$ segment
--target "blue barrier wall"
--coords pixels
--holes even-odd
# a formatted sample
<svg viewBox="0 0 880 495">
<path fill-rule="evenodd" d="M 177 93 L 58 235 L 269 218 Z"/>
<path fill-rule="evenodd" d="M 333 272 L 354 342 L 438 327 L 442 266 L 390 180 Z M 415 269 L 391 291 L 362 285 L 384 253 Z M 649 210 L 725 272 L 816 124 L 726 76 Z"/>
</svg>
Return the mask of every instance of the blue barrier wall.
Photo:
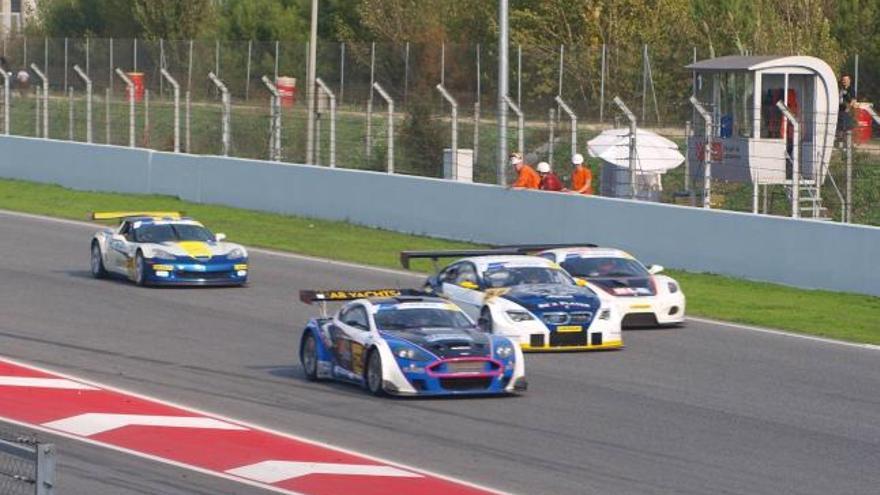
<svg viewBox="0 0 880 495">
<path fill-rule="evenodd" d="M 624 248 L 646 262 L 695 271 L 703 271 L 805 287 L 880 295 L 880 228 L 747 214 L 615 199 L 529 191 L 516 191 L 488 185 L 456 183 L 443 180 L 372 172 L 219 157 L 209 157 L 15 137 L 0 137 L 0 176 L 62 185 L 76 189 L 174 195 L 186 200 L 355 223 L 408 233 L 494 244 L 521 243 L 589 242 Z"/>
</svg>

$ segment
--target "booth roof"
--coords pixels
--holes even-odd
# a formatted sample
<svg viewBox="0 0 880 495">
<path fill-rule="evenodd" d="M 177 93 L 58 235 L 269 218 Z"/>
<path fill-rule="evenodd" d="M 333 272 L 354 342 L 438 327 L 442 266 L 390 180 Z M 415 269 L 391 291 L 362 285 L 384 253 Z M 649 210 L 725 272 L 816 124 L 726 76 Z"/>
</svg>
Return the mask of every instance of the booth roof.
<svg viewBox="0 0 880 495">
<path fill-rule="evenodd" d="M 703 60 L 686 66 L 685 69 L 698 70 L 717 70 L 719 71 L 750 70 L 754 67 L 766 62 L 787 57 L 774 55 L 772 56 L 741 56 L 736 55 L 732 56 L 724 56 L 716 58 Z"/>
</svg>

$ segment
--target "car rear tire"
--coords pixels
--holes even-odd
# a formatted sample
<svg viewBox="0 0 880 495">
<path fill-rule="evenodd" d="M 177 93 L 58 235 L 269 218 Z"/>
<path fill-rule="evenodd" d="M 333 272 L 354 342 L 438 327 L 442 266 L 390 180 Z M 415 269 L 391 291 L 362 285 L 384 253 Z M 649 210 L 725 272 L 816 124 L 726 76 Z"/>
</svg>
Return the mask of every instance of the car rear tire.
<svg viewBox="0 0 880 495">
<path fill-rule="evenodd" d="M 300 359 L 306 379 L 310 381 L 317 381 L 317 364 L 318 360 L 317 355 L 317 343 L 313 334 L 309 330 L 302 340 L 300 352 Z"/>
<path fill-rule="evenodd" d="M 491 310 L 487 307 L 482 308 L 478 322 L 479 327 L 486 333 L 492 333 L 494 325 Z"/>
<path fill-rule="evenodd" d="M 384 389 L 382 375 L 382 367 L 381 356 L 377 350 L 373 350 L 368 356 L 365 380 L 367 388 L 371 394 L 378 396 L 382 396 L 386 394 Z"/>
<path fill-rule="evenodd" d="M 135 283 L 139 286 L 146 286 L 146 264 L 143 255 L 141 251 L 137 251 L 135 259 L 135 275 L 134 279 Z"/>
<path fill-rule="evenodd" d="M 93 277 L 97 279 L 105 278 L 107 276 L 107 272 L 105 268 L 99 243 L 97 241 L 93 241 L 90 252 L 90 266 Z"/>
</svg>

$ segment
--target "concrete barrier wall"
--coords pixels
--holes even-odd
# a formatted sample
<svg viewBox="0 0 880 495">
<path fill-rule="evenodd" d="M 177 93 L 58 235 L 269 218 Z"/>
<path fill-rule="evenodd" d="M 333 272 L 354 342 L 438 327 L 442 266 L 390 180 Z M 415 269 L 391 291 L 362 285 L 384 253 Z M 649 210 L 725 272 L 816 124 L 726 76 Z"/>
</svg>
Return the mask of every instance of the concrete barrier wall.
<svg viewBox="0 0 880 495">
<path fill-rule="evenodd" d="M 487 185 L 454 183 L 442 180 L 381 173 L 228 158 L 185 155 L 126 148 L 0 136 L 0 176 L 62 185 L 76 189 L 174 195 L 186 200 L 349 222 L 403 232 L 493 244 L 523 243 L 588 242 L 624 248 L 646 262 L 695 271 L 703 271 L 805 287 L 880 295 L 880 228 L 784 218 L 594 197 L 512 190 Z"/>
</svg>

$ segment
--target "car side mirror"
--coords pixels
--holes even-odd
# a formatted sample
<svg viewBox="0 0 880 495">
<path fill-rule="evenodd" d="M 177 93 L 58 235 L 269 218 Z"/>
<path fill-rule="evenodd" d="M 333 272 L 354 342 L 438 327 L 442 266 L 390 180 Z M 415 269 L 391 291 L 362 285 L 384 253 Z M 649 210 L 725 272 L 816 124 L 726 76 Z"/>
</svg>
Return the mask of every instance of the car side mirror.
<svg viewBox="0 0 880 495">
<path fill-rule="evenodd" d="M 651 265 L 648 270 L 650 274 L 657 274 L 663 271 L 664 267 L 660 265 Z"/>
<path fill-rule="evenodd" d="M 580 287 L 585 287 L 588 285 L 586 280 L 576 277 L 574 279 L 576 285 Z"/>
<path fill-rule="evenodd" d="M 218 242 L 222 241 L 226 239 L 226 235 L 223 233 L 219 233 L 215 234 L 215 241 Z"/>
<path fill-rule="evenodd" d="M 479 285 L 473 282 L 469 281 L 463 281 L 458 284 L 458 285 L 463 288 L 473 290 L 479 289 Z"/>
</svg>

